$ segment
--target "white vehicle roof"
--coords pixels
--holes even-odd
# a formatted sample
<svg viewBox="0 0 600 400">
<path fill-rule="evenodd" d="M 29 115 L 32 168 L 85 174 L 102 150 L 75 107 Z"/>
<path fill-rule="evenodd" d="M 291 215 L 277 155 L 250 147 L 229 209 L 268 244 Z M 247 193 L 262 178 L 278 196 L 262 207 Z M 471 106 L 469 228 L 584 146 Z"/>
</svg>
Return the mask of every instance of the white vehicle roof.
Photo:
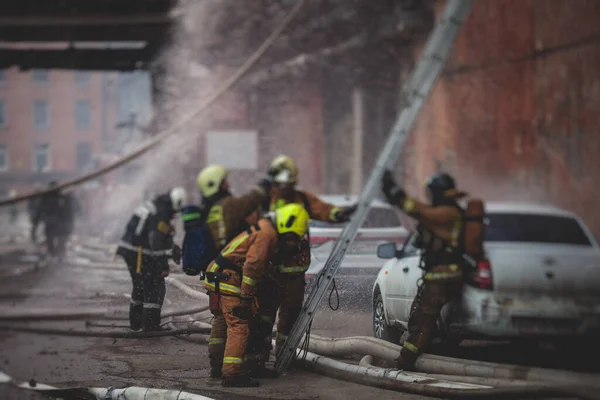
<svg viewBox="0 0 600 400">
<path fill-rule="evenodd" d="M 517 202 L 486 202 L 485 205 L 486 212 L 493 213 L 519 213 L 524 214 L 547 215 L 553 215 L 577 218 L 577 215 L 569 211 L 553 206 L 533 203 Z"/>
<path fill-rule="evenodd" d="M 358 200 L 358 195 L 345 195 L 319 195 L 318 197 L 322 200 L 328 203 L 343 207 L 348 206 L 355 204 Z M 380 208 L 392 208 L 388 203 L 378 199 L 374 199 L 371 203 L 371 207 Z"/>
</svg>

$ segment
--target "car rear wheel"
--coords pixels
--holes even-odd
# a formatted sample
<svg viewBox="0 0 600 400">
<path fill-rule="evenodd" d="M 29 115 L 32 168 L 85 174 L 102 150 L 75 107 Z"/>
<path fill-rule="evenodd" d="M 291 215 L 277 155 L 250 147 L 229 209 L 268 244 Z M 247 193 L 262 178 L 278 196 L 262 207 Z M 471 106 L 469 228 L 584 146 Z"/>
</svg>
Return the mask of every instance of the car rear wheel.
<svg viewBox="0 0 600 400">
<path fill-rule="evenodd" d="M 375 298 L 373 304 L 373 331 L 374 337 L 385 340 L 391 342 L 395 344 L 399 344 L 400 339 L 402 335 L 402 330 L 388 325 L 385 318 L 385 311 L 383 302 L 382 297 L 380 293 L 378 293 Z"/>
</svg>

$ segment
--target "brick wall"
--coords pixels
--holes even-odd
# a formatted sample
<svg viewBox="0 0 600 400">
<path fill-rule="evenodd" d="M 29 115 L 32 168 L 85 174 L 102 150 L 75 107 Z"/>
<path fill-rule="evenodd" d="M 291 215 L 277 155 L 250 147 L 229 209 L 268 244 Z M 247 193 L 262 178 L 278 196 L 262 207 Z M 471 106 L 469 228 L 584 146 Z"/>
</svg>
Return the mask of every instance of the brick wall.
<svg viewBox="0 0 600 400">
<path fill-rule="evenodd" d="M 450 62 L 421 115 L 411 138 L 404 165 L 409 189 L 421 191 L 421 182 L 438 168 L 455 173 L 461 186 L 476 194 L 491 199 L 519 200 L 549 203 L 580 213 L 596 235 L 600 235 L 600 212 L 595 206 L 600 198 L 597 181 L 600 164 L 600 137 L 598 133 L 600 96 L 600 2 L 581 0 L 496 0 L 475 2 L 472 13 L 460 34 Z M 438 13 L 444 3 L 438 2 Z"/>
</svg>

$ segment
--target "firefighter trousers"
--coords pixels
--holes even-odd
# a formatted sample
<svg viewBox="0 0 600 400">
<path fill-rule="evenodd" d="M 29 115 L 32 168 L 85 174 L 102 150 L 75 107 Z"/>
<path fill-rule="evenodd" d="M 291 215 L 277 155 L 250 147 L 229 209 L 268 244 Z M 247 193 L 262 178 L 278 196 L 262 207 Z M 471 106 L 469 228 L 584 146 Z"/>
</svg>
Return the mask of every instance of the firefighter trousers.
<svg viewBox="0 0 600 400">
<path fill-rule="evenodd" d="M 401 350 L 401 356 L 398 362 L 398 368 L 411 368 L 424 347 L 428 344 L 435 329 L 443 306 L 460 295 L 463 283 L 463 274 L 461 268 L 456 264 L 440 265 L 428 269 L 423 278 L 423 285 L 412 306 L 408 326 L 408 336 Z"/>
<path fill-rule="evenodd" d="M 246 351 L 249 333 L 249 320 L 243 320 L 235 316 L 232 311 L 235 307 L 240 305 L 241 301 L 239 297 L 223 295 L 219 296 L 220 311 L 226 323 L 226 336 L 223 362 L 222 375 L 223 379 L 230 379 L 243 374 L 247 372 L 244 358 Z"/>
<path fill-rule="evenodd" d="M 164 277 L 161 275 L 162 271 L 168 268 L 167 261 L 162 259 L 144 255 L 141 260 L 141 267 L 138 273 L 138 258 L 137 253 L 129 250 L 123 250 L 119 253 L 124 258 L 131 276 L 133 288 L 131 295 L 129 319 L 130 321 L 130 328 L 135 331 L 142 329 L 146 331 L 156 330 L 160 328 L 161 315 L 161 311 L 166 291 Z"/>
<path fill-rule="evenodd" d="M 209 360 L 211 368 L 211 377 L 220 377 L 223 366 L 223 362 L 225 351 L 225 344 L 227 340 L 227 326 L 225 318 L 219 306 L 217 309 L 210 309 L 213 316 L 212 324 L 208 347 Z M 209 296 L 216 296 L 215 294 L 209 293 Z"/>
<path fill-rule="evenodd" d="M 258 287 L 255 295 L 257 310 L 250 322 L 250 331 L 246 356 L 249 368 L 251 369 L 257 366 L 263 366 L 269 359 L 272 346 L 271 342 L 272 338 L 272 332 L 276 314 L 279 304 L 279 286 L 275 277 L 270 275 L 265 274 Z"/>
<path fill-rule="evenodd" d="M 281 273 L 279 280 L 280 284 L 279 303 L 279 310 L 277 327 L 276 354 L 279 354 L 280 349 L 282 348 L 298 317 L 301 311 L 304 299 L 305 287 L 306 286 L 304 273 Z"/>
</svg>

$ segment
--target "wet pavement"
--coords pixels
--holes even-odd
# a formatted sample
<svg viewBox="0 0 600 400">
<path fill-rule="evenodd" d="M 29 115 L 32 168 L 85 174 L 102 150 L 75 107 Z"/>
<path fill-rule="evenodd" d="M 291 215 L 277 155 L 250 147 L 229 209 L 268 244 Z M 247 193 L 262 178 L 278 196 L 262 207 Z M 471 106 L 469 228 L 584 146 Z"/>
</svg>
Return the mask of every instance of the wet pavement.
<svg viewBox="0 0 600 400">
<path fill-rule="evenodd" d="M 218 380 L 208 378 L 209 366 L 206 346 L 171 337 L 147 339 L 123 339 L 71 337 L 9 332 L 0 330 L 0 369 L 18 380 L 27 381 L 31 379 L 58 387 L 84 387 L 135 386 L 184 390 L 218 399 L 357 399 L 377 397 L 382 400 L 395 398 L 418 399 L 423 397 L 397 393 L 333 379 L 301 370 L 290 369 L 280 378 L 273 380 L 263 380 L 260 389 L 223 389 Z M 4 256 L 0 261 L 0 310 L 0 314 L 24 312 L 41 309 L 68 312 L 96 311 L 100 309 L 125 315 L 129 304 L 128 294 L 131 286 L 128 271 L 119 261 L 99 265 L 90 259 L 74 258 L 74 253 L 70 252 L 70 262 L 62 265 L 36 268 L 27 254 L 31 249 L 13 250 L 12 257 Z M 312 332 L 337 336 L 370 334 L 370 315 L 365 314 L 324 311 L 316 319 Z M 168 285 L 165 311 L 197 307 L 201 302 L 190 298 L 173 286 Z M 26 323 L 31 326 L 86 329 L 85 321 L 39 321 Z M 38 394 L 27 394 L 0 386 L 1 399 L 38 399 Z M 197 279 L 178 274 L 179 279 L 201 291 Z M 126 325 L 127 321 L 95 321 L 107 325 Z M 209 322 L 210 314 L 204 313 L 194 318 Z M 89 330 L 104 331 L 111 328 L 88 327 Z M 13 274 L 16 269 L 21 269 L 21 273 Z M 0 252 L 7 248 L 2 244 Z M 105 257 L 98 253 L 98 259 Z"/>
</svg>

